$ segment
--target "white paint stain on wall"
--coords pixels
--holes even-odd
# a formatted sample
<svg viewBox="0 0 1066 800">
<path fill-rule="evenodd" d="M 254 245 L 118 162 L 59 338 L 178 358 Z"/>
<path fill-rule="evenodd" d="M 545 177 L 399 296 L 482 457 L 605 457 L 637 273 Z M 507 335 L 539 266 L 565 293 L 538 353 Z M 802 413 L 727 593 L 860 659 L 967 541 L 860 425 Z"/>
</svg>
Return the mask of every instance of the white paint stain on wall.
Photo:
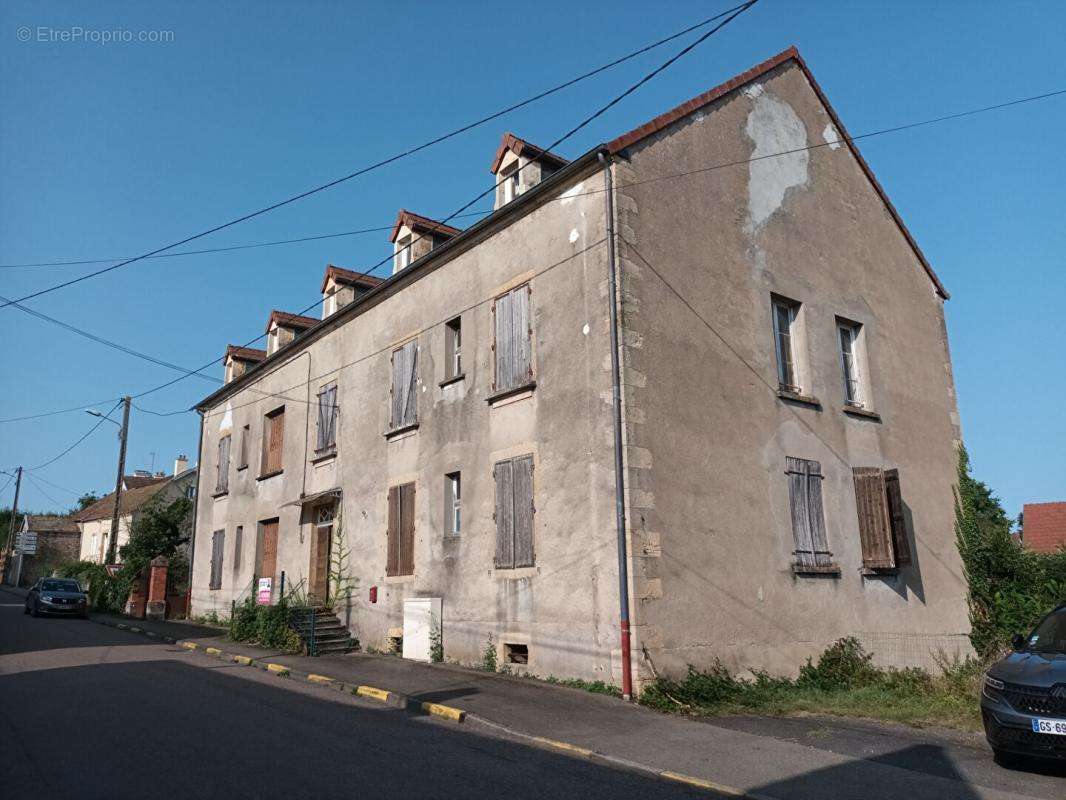
<svg viewBox="0 0 1066 800">
<path fill-rule="evenodd" d="M 580 195 L 583 191 L 583 182 L 577 184 L 561 194 L 560 197 L 561 205 L 566 205 L 573 202 L 579 194 Z"/>
<path fill-rule="evenodd" d="M 587 323 L 583 326 L 582 331 L 583 335 L 588 336 L 588 335 L 590 331 L 590 325 Z"/>
<path fill-rule="evenodd" d="M 822 134 L 824 140 L 828 145 L 830 149 L 835 150 L 841 148 L 841 141 L 835 126 L 831 123 L 828 122 Z"/>
<path fill-rule="evenodd" d="M 807 147 L 807 134 L 805 126 L 791 106 L 769 93 L 759 83 L 745 89 L 745 94 L 753 100 L 752 109 L 748 116 L 745 132 L 755 145 L 749 168 L 749 219 L 747 226 L 750 233 L 757 232 L 782 205 L 789 189 L 805 186 L 808 182 L 809 153 L 801 148 Z"/>
<path fill-rule="evenodd" d="M 222 417 L 219 424 L 219 432 L 221 433 L 232 429 L 233 425 L 232 404 L 227 401 L 225 412 Z"/>
<path fill-rule="evenodd" d="M 575 228 L 569 233 L 569 242 L 572 244 L 576 242 L 579 237 L 579 231 Z"/>
</svg>

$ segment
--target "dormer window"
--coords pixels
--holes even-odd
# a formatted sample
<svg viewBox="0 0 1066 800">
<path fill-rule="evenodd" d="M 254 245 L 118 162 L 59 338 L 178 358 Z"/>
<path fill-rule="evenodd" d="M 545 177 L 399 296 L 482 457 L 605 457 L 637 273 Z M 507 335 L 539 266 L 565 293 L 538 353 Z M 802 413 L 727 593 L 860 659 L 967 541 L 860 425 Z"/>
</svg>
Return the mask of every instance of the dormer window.
<svg viewBox="0 0 1066 800">
<path fill-rule="evenodd" d="M 331 265 L 327 265 L 321 287 L 321 292 L 323 296 L 322 311 L 322 318 L 324 319 L 339 311 L 378 285 L 382 279 L 362 273 Z"/>
<path fill-rule="evenodd" d="M 258 349 L 228 345 L 224 359 L 225 371 L 224 382 L 228 383 L 240 377 L 246 372 L 267 356 L 266 352 Z"/>
<path fill-rule="evenodd" d="M 398 272 L 411 264 L 412 260 L 412 236 L 409 235 L 396 241 L 396 246 L 394 266 L 394 273 Z"/>
<path fill-rule="evenodd" d="M 513 201 L 520 194 L 531 189 L 553 173 L 569 163 L 566 159 L 516 137 L 510 133 L 505 133 L 493 160 L 490 170 L 496 178 L 495 208 L 497 209 Z"/>
<path fill-rule="evenodd" d="M 317 319 L 300 315 L 275 310 L 271 312 L 266 329 L 267 345 L 267 356 L 272 355 L 293 341 L 319 322 Z"/>
<path fill-rule="evenodd" d="M 519 162 L 516 160 L 508 167 L 501 171 L 501 194 L 502 204 L 506 204 L 514 200 L 519 195 Z"/>
<path fill-rule="evenodd" d="M 332 287 L 326 295 L 323 304 L 323 311 L 322 315 L 323 319 L 333 314 L 337 309 L 337 291 L 336 287 Z"/>
</svg>

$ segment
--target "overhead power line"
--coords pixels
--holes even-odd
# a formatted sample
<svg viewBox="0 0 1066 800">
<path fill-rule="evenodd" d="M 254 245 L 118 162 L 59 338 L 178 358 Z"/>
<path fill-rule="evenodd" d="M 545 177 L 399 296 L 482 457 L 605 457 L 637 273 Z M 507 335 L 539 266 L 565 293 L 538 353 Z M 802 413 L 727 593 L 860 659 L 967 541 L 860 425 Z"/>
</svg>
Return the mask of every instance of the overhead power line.
<svg viewBox="0 0 1066 800">
<path fill-rule="evenodd" d="M 26 477 L 41 494 L 58 508 L 62 508 L 62 504 L 51 496 L 35 479 L 31 473 L 27 472 Z"/>
<path fill-rule="evenodd" d="M 72 444 L 51 459 L 37 466 L 27 468 L 27 471 L 33 471 L 41 469 L 50 465 L 66 455 L 74 449 L 86 439 L 102 425 L 104 421 L 109 419 L 111 414 L 117 409 L 119 404 L 117 404 L 105 415 L 101 416 L 93 426 L 83 435 Z"/>
<path fill-rule="evenodd" d="M 603 65 L 487 116 L 481 118 L 421 144 L 317 186 L 182 239 L 112 265 L 0 304 L 1 309 L 15 302 L 22 302 L 135 263 L 263 215 L 329 189 L 438 144 L 560 91 L 705 26 L 726 16 L 728 21 L 754 4 L 758 0 L 749 1 L 722 12 L 676 33 L 652 43 Z M 706 39 L 706 34 L 696 42 Z"/>
</svg>

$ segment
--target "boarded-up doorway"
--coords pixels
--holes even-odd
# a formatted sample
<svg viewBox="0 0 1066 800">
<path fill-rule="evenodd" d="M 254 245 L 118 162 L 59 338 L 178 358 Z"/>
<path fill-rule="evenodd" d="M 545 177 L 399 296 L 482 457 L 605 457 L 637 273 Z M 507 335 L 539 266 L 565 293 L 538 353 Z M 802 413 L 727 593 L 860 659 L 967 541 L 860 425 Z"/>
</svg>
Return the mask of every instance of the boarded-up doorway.
<svg viewBox="0 0 1066 800">
<path fill-rule="evenodd" d="M 262 578 L 270 578 L 272 582 L 272 589 L 275 593 L 278 589 L 277 582 L 277 560 L 279 519 L 260 521 L 257 546 L 256 569 L 256 576 Z"/>
<path fill-rule="evenodd" d="M 335 505 L 331 504 L 317 507 L 314 511 L 314 528 L 311 545 L 311 555 L 309 569 L 309 601 L 323 606 L 329 602 L 329 575 Z"/>
</svg>

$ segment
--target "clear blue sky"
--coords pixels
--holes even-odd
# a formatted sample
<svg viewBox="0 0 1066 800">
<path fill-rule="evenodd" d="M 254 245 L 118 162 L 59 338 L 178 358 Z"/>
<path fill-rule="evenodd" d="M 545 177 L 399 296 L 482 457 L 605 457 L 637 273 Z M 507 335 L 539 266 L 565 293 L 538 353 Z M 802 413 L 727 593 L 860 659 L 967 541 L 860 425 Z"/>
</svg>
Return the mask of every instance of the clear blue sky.
<svg viewBox="0 0 1066 800">
<path fill-rule="evenodd" d="M 340 3 L 9 3 L 0 15 L 0 264 L 135 255 L 340 175 L 524 97 L 727 7 L 730 3 Z M 953 297 L 946 308 L 964 431 L 979 477 L 989 482 L 1015 514 L 1023 502 L 1066 499 L 1066 359 L 1063 354 L 1066 233 L 1064 215 L 1066 96 L 1052 100 L 863 142 L 861 148 Z M 1060 3 L 765 1 L 559 149 L 576 155 L 796 43 L 853 134 L 1066 87 L 1061 51 L 1066 5 Z M 326 262 L 364 268 L 388 254 L 386 233 L 376 233 L 307 244 L 144 262 L 31 302 L 33 308 L 172 362 L 195 367 L 261 332 L 270 308 L 296 311 L 314 300 Z M 489 184 L 488 164 L 504 129 L 545 144 L 678 48 L 674 43 L 536 105 L 395 165 L 193 245 L 206 248 L 388 225 L 401 205 L 432 216 L 446 215 Z M 155 386 L 175 373 L 88 342 L 10 308 L 0 310 L 3 418 L 89 402 Z M 44 462 L 86 431 L 94 420 L 81 412 L 0 426 L 0 468 Z M 176 453 L 196 451 L 196 415 L 162 419 L 133 412 L 128 467 L 170 467 Z M 113 483 L 117 429 L 106 424 L 74 452 L 38 475 L 66 489 L 106 491 Z M 19 42 L 18 27 L 66 29 L 173 31 L 169 43 Z M 87 267 L 0 270 L 0 295 L 16 296 L 80 273 Z M 193 405 L 211 386 L 192 377 L 140 402 L 165 411 Z M 22 505 L 43 510 L 73 501 L 64 490 L 27 483 Z"/>
</svg>

